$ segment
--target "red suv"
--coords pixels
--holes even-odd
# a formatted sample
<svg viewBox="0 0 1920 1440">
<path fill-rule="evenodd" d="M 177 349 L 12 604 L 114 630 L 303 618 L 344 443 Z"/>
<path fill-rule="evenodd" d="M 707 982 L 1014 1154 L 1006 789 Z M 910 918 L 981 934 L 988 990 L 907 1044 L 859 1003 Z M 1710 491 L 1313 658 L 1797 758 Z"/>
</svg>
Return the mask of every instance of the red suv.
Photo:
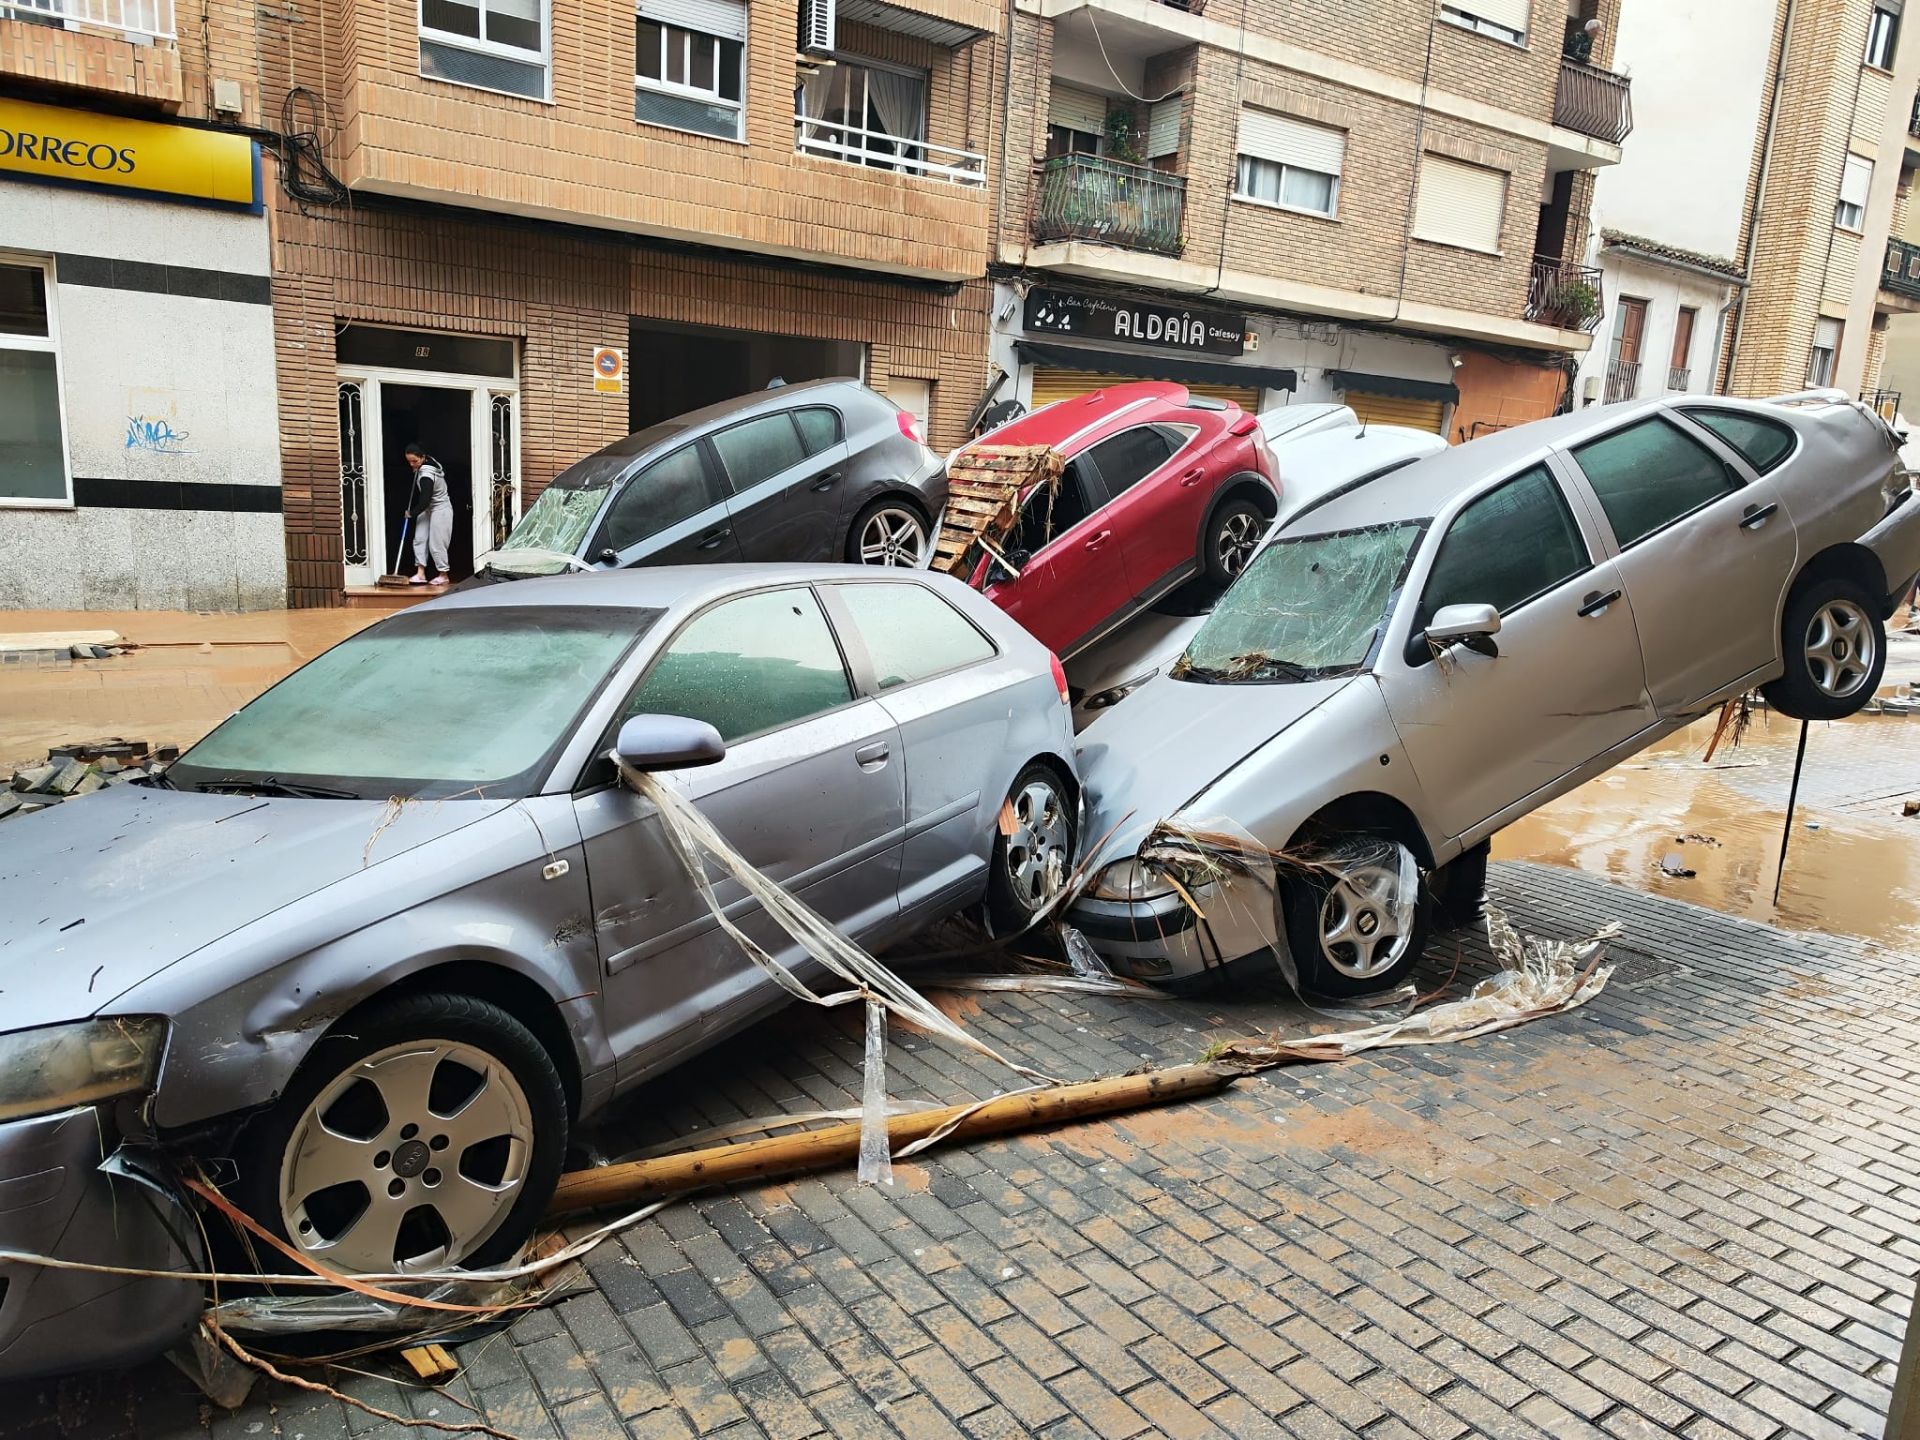
<svg viewBox="0 0 1920 1440">
<path fill-rule="evenodd" d="M 995 431 L 979 443 L 1051 446 L 1068 460 L 1051 507 L 1042 486 L 1028 492 L 1019 521 L 1003 547 L 1014 571 L 987 560 L 972 582 L 1058 655 L 1068 656 L 1197 574 L 1223 585 L 1239 572 L 1277 509 L 1276 467 L 1255 419 L 1230 402 L 1191 397 L 1184 386 L 1164 381 L 1122 384 L 1052 404 Z"/>
</svg>

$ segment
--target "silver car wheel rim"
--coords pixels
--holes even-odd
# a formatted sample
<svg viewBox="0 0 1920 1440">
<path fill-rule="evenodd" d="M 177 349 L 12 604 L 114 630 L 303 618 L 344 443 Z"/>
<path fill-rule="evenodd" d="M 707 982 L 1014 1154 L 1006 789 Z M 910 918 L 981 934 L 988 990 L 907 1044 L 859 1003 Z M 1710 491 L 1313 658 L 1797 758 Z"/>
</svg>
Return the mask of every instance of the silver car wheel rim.
<svg viewBox="0 0 1920 1440">
<path fill-rule="evenodd" d="M 334 1269 L 349 1273 L 396 1273 L 443 1268 L 463 1261 L 495 1233 L 520 1195 L 533 1147 L 531 1107 L 520 1084 L 501 1062 L 477 1047 L 447 1041 L 425 1040 L 386 1047 L 341 1072 L 308 1106 L 290 1137 L 281 1168 L 280 1203 L 284 1231 L 297 1248 Z"/>
<path fill-rule="evenodd" d="M 1871 675 L 1878 641 L 1869 618 L 1855 603 L 1845 600 L 1833 600 L 1817 609 L 1809 624 L 1804 651 L 1806 663 L 1814 685 L 1823 693 L 1839 700 L 1856 694 Z"/>
<path fill-rule="evenodd" d="M 1263 525 L 1258 517 L 1244 512 L 1236 512 L 1227 517 L 1219 536 L 1217 552 L 1223 570 L 1230 575 L 1238 574 L 1254 553 Z"/>
<path fill-rule="evenodd" d="M 921 559 L 926 539 L 924 527 L 918 516 L 902 508 L 888 507 L 875 512 L 864 525 L 859 538 L 858 549 L 861 563 L 869 565 L 915 567 Z"/>
<path fill-rule="evenodd" d="M 1408 898 L 1400 896 L 1401 876 L 1397 870 L 1376 864 L 1363 864 L 1340 873 L 1323 901 L 1320 913 L 1320 939 L 1322 955 L 1331 968 L 1349 979 L 1362 980 L 1375 978 L 1401 961 L 1412 938 L 1410 926 L 1403 926 L 1398 916 L 1409 911 Z"/>
<path fill-rule="evenodd" d="M 1044 780 L 1029 781 L 1010 801 L 1015 828 L 1006 837 L 1005 851 L 1007 875 L 1016 898 L 1030 912 L 1037 911 L 1058 893 L 1066 879 L 1070 830 L 1063 802 L 1055 788 Z"/>
</svg>

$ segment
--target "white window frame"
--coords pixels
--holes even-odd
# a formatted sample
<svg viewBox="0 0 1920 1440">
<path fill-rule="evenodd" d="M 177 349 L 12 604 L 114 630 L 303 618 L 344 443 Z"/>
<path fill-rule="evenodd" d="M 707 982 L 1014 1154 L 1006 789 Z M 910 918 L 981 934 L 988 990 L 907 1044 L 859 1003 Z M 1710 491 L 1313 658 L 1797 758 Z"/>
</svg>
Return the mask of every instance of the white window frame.
<svg viewBox="0 0 1920 1440">
<path fill-rule="evenodd" d="M 715 139 L 746 143 L 745 97 L 748 81 L 746 42 L 681 25 L 676 25 L 636 11 L 636 21 L 657 24 L 662 30 L 661 79 L 657 80 L 638 74 L 637 33 L 635 88 L 734 110 L 738 118 L 736 134 L 732 137 L 718 136 L 656 121 L 639 121 L 635 123 Z M 669 42 L 669 31 L 689 38 L 685 54 L 686 73 L 692 75 L 691 40 L 708 39 L 715 45 L 714 61 L 715 89 L 707 90 L 666 80 L 666 46 Z M 739 69 L 741 97 L 736 99 L 723 95 L 717 88 L 721 68 L 719 46 L 723 44 L 738 44 L 741 51 Z"/>
<path fill-rule="evenodd" d="M 1416 189 L 1409 231 L 1412 238 L 1426 243 L 1474 254 L 1504 257 L 1503 241 L 1513 201 L 1513 174 L 1495 167 L 1457 159 L 1437 151 L 1423 151 L 1416 162 Z M 1502 178 L 1500 208 L 1495 227 L 1495 243 L 1492 248 L 1419 233 L 1419 189 L 1425 182 L 1423 171 L 1429 160 L 1439 160 L 1447 163 L 1490 172 Z"/>
<path fill-rule="evenodd" d="M 1870 8 L 1869 30 L 1862 64 L 1885 71 L 1892 71 L 1897 48 L 1900 23 L 1903 17 L 1900 11 L 1876 5 Z M 1883 52 L 1877 59 L 1876 52 Z"/>
<path fill-rule="evenodd" d="M 803 115 L 799 90 L 796 86 L 796 123 L 840 132 L 842 138 L 831 158 L 844 163 L 917 175 L 929 175 L 930 153 L 935 150 L 952 150 L 930 142 L 933 96 L 931 71 L 876 59 L 843 50 L 835 50 L 827 61 L 836 68 L 861 71 L 860 108 L 861 125 L 856 126 L 836 121 L 814 120 Z M 864 122 L 870 105 L 865 72 L 882 71 L 917 80 L 920 86 L 920 140 L 869 129 Z M 878 140 L 899 147 L 892 156 L 872 148 L 869 142 Z M 845 137 L 856 137 L 850 144 Z"/>
<path fill-rule="evenodd" d="M 1443 1 L 1439 8 L 1439 20 L 1454 26 L 1522 49 L 1527 48 L 1527 31 L 1514 29 L 1495 21 L 1484 18 L 1463 6 L 1448 4 Z"/>
<path fill-rule="evenodd" d="M 1341 190 L 1341 175 L 1240 152 L 1237 156 L 1233 198 L 1238 201 L 1271 209 L 1325 219 L 1337 219 Z M 1326 177 L 1331 180 L 1330 208 L 1323 210 L 1263 198 L 1250 193 L 1245 186 L 1248 166 L 1268 165 L 1281 172 L 1281 193 L 1284 193 L 1287 172 L 1292 171 Z"/>
<path fill-rule="evenodd" d="M 417 39 L 489 57 L 526 65 L 538 62 L 543 74 L 542 93 L 536 97 L 473 82 L 425 74 L 423 58 L 421 75 L 423 79 L 539 103 L 552 103 L 552 0 L 539 0 L 541 45 L 538 52 L 485 38 L 487 0 L 471 0 L 481 17 L 481 37 L 477 38 L 437 29 L 428 25 L 424 14 L 425 0 L 417 5 Z"/>
<path fill-rule="evenodd" d="M 0 250 L 0 264 L 21 268 L 37 269 L 42 273 L 47 313 L 47 335 L 43 337 L 0 333 L 0 349 L 52 354 L 61 434 L 61 460 L 64 490 L 63 497 L 19 497 L 0 494 L 0 509 L 74 509 L 71 429 L 66 411 L 64 361 L 60 346 L 56 268 L 53 257 Z"/>
<path fill-rule="evenodd" d="M 1864 234 L 1864 221 L 1873 173 L 1873 162 L 1861 156 L 1849 153 L 1845 162 L 1840 198 L 1837 200 L 1834 221 L 1835 228 L 1849 233 Z M 1845 198 L 1849 183 L 1853 176 L 1863 170 L 1866 178 L 1861 188 L 1861 198 L 1856 202 Z"/>
<path fill-rule="evenodd" d="M 1838 354 L 1844 338 L 1844 329 L 1841 322 L 1828 320 L 1824 317 L 1816 321 L 1810 354 L 1806 382 L 1809 388 L 1826 388 L 1832 385 Z M 1823 327 L 1831 324 L 1833 343 L 1830 348 L 1820 344 Z"/>
</svg>

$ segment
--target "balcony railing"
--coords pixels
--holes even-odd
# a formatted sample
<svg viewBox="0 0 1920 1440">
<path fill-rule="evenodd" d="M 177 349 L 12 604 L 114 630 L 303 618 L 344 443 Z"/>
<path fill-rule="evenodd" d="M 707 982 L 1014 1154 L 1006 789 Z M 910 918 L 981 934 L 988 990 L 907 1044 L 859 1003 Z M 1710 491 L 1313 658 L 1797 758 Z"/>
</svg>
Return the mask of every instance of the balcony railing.
<svg viewBox="0 0 1920 1440">
<path fill-rule="evenodd" d="M 1667 375 L 1667 390 L 1678 392 L 1687 392 L 1690 378 L 1690 368 L 1682 366 L 1670 366 Z"/>
<path fill-rule="evenodd" d="M 1552 122 L 1594 138 L 1615 144 L 1621 143 L 1632 130 L 1630 83 L 1627 78 L 1582 62 L 1562 58 Z"/>
<path fill-rule="evenodd" d="M 1908 132 L 1909 137 L 1920 139 L 1920 92 L 1917 92 L 1910 113 Z"/>
<path fill-rule="evenodd" d="M 147 39 L 170 40 L 175 37 L 174 0 L 0 0 L 0 19 L 17 19 L 69 28 L 96 28 Z"/>
<path fill-rule="evenodd" d="M 1532 265 L 1525 319 L 1561 328 L 1592 333 L 1602 319 L 1601 272 L 1598 268 L 1567 264 L 1551 258 L 1536 258 Z"/>
<path fill-rule="evenodd" d="M 913 174 L 971 188 L 985 185 L 984 156 L 980 153 L 857 127 L 837 120 L 830 121 L 796 114 L 795 151 L 858 165 Z"/>
<path fill-rule="evenodd" d="M 1638 392 L 1641 362 L 1615 360 L 1608 363 L 1604 401 L 1610 403 L 1634 398 Z"/>
<path fill-rule="evenodd" d="M 1040 173 L 1034 208 L 1033 235 L 1038 242 L 1081 239 L 1136 250 L 1175 256 L 1181 252 L 1185 178 L 1145 167 L 1086 155 L 1068 155 L 1046 161 Z"/>
<path fill-rule="evenodd" d="M 1861 401 L 1890 423 L 1895 422 L 1899 415 L 1902 396 L 1901 391 L 1884 389 L 1861 393 Z"/>
<path fill-rule="evenodd" d="M 1897 239 L 1889 239 L 1884 257 L 1881 288 L 1906 297 L 1920 299 L 1920 246 Z"/>
</svg>

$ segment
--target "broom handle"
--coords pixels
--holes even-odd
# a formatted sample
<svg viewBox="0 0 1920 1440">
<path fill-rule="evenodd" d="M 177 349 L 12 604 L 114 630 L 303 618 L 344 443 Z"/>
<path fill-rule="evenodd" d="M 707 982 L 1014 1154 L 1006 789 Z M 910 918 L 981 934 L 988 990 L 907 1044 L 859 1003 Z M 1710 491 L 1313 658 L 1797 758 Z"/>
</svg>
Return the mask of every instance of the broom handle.
<svg viewBox="0 0 1920 1440">
<path fill-rule="evenodd" d="M 395 565 L 392 573 L 397 574 L 401 573 L 401 563 L 404 555 L 411 522 L 410 512 L 403 521 L 403 530 L 396 553 Z"/>
</svg>

